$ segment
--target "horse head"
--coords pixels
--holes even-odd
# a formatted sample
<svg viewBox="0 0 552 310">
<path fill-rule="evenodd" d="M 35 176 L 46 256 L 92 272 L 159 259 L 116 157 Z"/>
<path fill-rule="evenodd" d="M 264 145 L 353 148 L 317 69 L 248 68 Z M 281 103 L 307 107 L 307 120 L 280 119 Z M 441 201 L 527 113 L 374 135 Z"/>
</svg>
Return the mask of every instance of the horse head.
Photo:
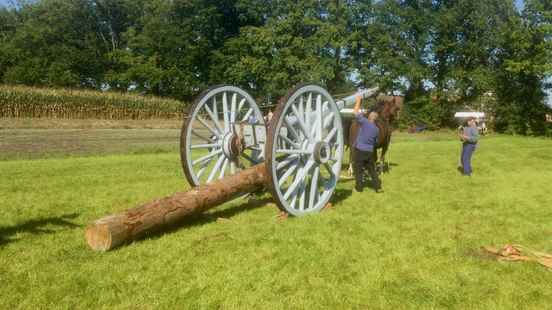
<svg viewBox="0 0 552 310">
<path fill-rule="evenodd" d="M 400 111 L 403 106 L 404 98 L 399 96 L 378 95 L 377 99 L 376 107 L 375 105 L 374 110 L 379 114 L 381 118 L 389 122 L 392 122 L 399 117 Z"/>
</svg>

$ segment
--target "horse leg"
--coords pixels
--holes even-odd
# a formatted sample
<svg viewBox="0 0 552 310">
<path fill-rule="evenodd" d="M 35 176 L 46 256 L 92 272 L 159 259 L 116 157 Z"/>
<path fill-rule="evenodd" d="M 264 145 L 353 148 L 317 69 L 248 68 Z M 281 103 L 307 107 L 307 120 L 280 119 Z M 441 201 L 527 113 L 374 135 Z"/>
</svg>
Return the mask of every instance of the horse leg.
<svg viewBox="0 0 552 310">
<path fill-rule="evenodd" d="M 383 167 L 382 171 L 389 171 L 389 163 L 385 161 L 385 156 L 388 150 L 390 144 L 390 140 L 391 136 L 389 135 L 388 135 L 385 142 L 382 146 L 382 151 L 380 159 L 381 163 Z"/>
<path fill-rule="evenodd" d="M 381 171 L 380 166 L 378 162 L 378 148 L 376 147 L 373 152 L 373 160 L 376 171 L 377 174 L 381 174 Z"/>
<path fill-rule="evenodd" d="M 348 173 L 348 177 L 352 177 L 353 175 L 353 152 L 352 147 L 349 147 L 349 158 Z"/>
<path fill-rule="evenodd" d="M 382 150 L 380 158 L 380 163 L 382 167 L 382 172 L 387 172 L 388 170 L 388 163 L 386 163 L 385 158 L 385 157 L 387 150 L 388 146 L 386 145 L 385 144 L 382 148 Z"/>
</svg>

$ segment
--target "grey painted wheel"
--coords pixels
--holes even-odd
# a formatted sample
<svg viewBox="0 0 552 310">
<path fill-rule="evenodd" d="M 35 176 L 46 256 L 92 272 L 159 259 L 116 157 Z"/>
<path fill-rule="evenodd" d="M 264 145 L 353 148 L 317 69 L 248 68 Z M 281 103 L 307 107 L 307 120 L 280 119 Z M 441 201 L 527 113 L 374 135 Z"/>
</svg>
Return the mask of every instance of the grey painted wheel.
<svg viewBox="0 0 552 310">
<path fill-rule="evenodd" d="M 322 87 L 310 84 L 299 86 L 282 99 L 273 117 L 269 130 L 266 149 L 267 166 L 269 178 L 269 187 L 279 207 L 292 215 L 299 216 L 318 211 L 326 205 L 334 192 L 340 173 L 344 147 L 342 122 L 339 111 L 331 95 Z"/>
<path fill-rule="evenodd" d="M 223 85 L 213 87 L 200 94 L 190 108 L 182 128 L 180 149 L 182 167 L 187 180 L 193 186 L 209 183 L 215 180 L 234 174 L 238 171 L 259 163 L 264 160 L 264 149 L 266 137 L 266 126 L 261 112 L 255 101 L 246 91 L 234 86 Z"/>
</svg>

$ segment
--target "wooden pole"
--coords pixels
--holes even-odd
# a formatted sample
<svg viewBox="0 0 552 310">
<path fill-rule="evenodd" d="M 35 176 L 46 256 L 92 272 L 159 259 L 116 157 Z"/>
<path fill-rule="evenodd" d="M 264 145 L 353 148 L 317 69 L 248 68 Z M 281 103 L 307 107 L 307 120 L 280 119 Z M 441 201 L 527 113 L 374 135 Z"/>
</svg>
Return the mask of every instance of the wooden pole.
<svg viewBox="0 0 552 310">
<path fill-rule="evenodd" d="M 246 193 L 254 191 L 262 187 L 267 179 L 267 172 L 264 164 L 259 164 L 236 174 L 208 184 L 196 187 L 187 192 L 180 192 L 168 197 L 139 206 L 114 215 L 107 216 L 96 221 L 87 227 L 86 232 L 87 243 L 94 251 L 107 251 L 127 242 L 134 240 L 143 236 L 147 233 L 152 232 L 179 222 L 188 217 L 205 211 Z"/>
</svg>

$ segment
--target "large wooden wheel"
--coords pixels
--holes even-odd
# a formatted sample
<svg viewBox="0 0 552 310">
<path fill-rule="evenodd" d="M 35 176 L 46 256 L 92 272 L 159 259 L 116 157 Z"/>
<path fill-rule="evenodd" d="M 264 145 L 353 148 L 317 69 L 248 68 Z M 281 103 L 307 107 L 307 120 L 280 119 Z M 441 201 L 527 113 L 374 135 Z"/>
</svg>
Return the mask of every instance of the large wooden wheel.
<svg viewBox="0 0 552 310">
<path fill-rule="evenodd" d="M 266 127 L 261 111 L 252 97 L 245 91 L 237 87 L 228 85 L 214 86 L 200 94 L 190 108 L 182 128 L 180 148 L 182 167 L 187 180 L 193 186 L 209 183 L 215 180 L 234 174 L 238 171 L 259 163 L 264 160 L 264 148 L 266 136 Z"/>
<path fill-rule="evenodd" d="M 330 94 L 322 87 L 313 84 L 297 86 L 282 99 L 273 116 L 268 132 L 266 150 L 266 162 L 268 173 L 268 185 L 279 207 L 291 214 L 299 216 L 318 211 L 327 204 L 335 189 L 340 173 L 344 147 L 342 123 L 338 108 Z"/>
</svg>

